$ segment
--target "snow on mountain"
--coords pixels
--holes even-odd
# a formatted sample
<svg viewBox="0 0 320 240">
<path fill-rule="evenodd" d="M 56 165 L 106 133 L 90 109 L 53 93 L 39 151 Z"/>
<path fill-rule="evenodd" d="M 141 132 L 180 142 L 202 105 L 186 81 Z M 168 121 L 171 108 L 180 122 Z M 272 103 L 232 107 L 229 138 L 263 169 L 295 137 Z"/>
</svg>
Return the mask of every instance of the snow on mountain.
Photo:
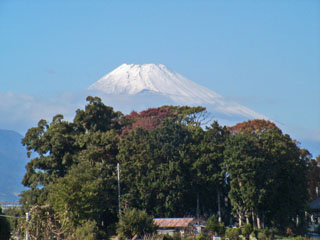
<svg viewBox="0 0 320 240">
<path fill-rule="evenodd" d="M 217 116 L 225 116 L 226 118 L 235 117 L 247 119 L 267 119 L 266 117 L 246 107 L 234 102 L 228 101 L 215 92 L 194 82 L 171 70 L 161 64 L 144 64 L 140 65 L 134 64 L 123 64 L 111 72 L 104 76 L 99 80 L 90 86 L 88 90 L 98 91 L 110 95 L 136 95 L 145 93 L 161 95 L 172 100 L 175 104 L 182 105 L 199 105 L 207 107 L 208 111 Z"/>
</svg>

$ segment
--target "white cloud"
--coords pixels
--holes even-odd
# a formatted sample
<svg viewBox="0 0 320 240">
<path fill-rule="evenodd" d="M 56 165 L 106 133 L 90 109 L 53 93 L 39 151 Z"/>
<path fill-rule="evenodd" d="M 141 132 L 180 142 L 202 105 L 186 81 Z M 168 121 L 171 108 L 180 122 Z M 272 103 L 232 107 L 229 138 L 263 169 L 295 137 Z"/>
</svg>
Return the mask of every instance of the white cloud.
<svg viewBox="0 0 320 240">
<path fill-rule="evenodd" d="M 75 110 L 85 104 L 85 97 L 80 99 L 79 95 L 73 94 L 62 94 L 53 99 L 54 98 L 47 98 L 35 96 L 24 94 L 16 94 L 11 92 L 1 93 L 0 91 L 0 128 L 5 129 L 9 129 L 17 131 L 24 134 L 28 128 L 35 126 L 40 119 L 45 119 L 51 121 L 52 117 L 57 114 L 63 114 L 67 120 L 71 120 L 74 116 Z"/>
</svg>

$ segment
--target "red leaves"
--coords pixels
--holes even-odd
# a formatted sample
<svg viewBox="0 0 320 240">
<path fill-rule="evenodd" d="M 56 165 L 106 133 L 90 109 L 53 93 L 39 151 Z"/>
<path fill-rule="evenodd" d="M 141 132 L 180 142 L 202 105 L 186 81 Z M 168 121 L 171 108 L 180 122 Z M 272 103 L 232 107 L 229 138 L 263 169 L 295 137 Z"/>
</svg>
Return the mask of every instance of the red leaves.
<svg viewBox="0 0 320 240">
<path fill-rule="evenodd" d="M 158 108 L 150 108 L 139 113 L 135 111 L 134 111 L 124 117 L 128 120 L 128 124 L 122 128 L 122 132 L 121 136 L 125 136 L 136 128 L 138 127 L 142 127 L 147 130 L 151 130 L 160 127 L 164 119 L 175 116 L 171 109 L 167 107 L 160 107 Z"/>
</svg>

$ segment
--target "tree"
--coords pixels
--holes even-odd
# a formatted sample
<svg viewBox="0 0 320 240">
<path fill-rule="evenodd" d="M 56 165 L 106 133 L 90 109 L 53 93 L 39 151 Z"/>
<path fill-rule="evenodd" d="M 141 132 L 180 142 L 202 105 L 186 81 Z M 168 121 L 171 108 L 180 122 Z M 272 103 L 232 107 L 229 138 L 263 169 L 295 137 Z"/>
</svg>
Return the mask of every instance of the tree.
<svg viewBox="0 0 320 240">
<path fill-rule="evenodd" d="M 9 240 L 11 235 L 10 232 L 10 226 L 9 221 L 5 218 L 7 217 L 1 216 L 0 217 L 0 239 L 7 240 Z M 3 214 L 1 207 L 0 208 L 0 215 L 4 215 Z"/>
<path fill-rule="evenodd" d="M 212 215 L 208 220 L 206 225 L 205 230 L 209 232 L 211 236 L 212 235 L 219 236 L 223 235 L 225 231 L 225 227 L 223 223 L 220 223 L 214 215 Z"/>
<path fill-rule="evenodd" d="M 64 238 L 65 229 L 62 228 L 63 223 L 60 222 L 57 216 L 49 205 L 44 205 L 40 206 L 34 206 L 29 210 L 29 214 L 28 221 L 23 221 L 22 232 L 28 232 L 29 238 L 31 240 L 42 240 L 51 239 L 54 235 L 57 240 L 65 239 Z"/>
<path fill-rule="evenodd" d="M 191 157 L 189 149 L 192 138 L 190 133 L 186 127 L 170 120 L 166 120 L 161 127 L 150 131 L 138 128 L 120 141 L 118 159 L 121 165 L 121 176 L 122 202 L 124 207 L 129 206 L 141 209 L 145 209 L 148 213 L 158 217 L 172 217 L 183 216 L 188 213 L 194 212 L 195 200 L 195 195 L 191 190 Z"/>
<path fill-rule="evenodd" d="M 29 129 L 22 141 L 28 151 L 28 156 L 33 159 L 26 166 L 27 171 L 22 182 L 29 190 L 22 192 L 22 200 L 24 211 L 29 211 L 33 206 L 41 207 L 49 205 L 57 221 L 64 223 L 60 226 L 65 235 L 69 230 L 73 231 L 84 224 L 90 219 L 90 227 L 94 221 L 100 230 L 107 231 L 117 220 L 115 209 L 116 203 L 116 180 L 115 176 L 116 156 L 118 152 L 118 144 L 120 131 L 122 127 L 122 113 L 113 111 L 112 107 L 105 106 L 98 97 L 88 97 L 85 110 L 78 110 L 72 123 L 64 120 L 62 115 L 56 115 L 50 124 L 44 120 L 40 120 L 37 127 Z M 66 216 L 66 212 L 71 214 Z"/>
<path fill-rule="evenodd" d="M 242 122 L 228 128 L 232 135 L 240 133 L 242 134 L 253 135 L 258 135 L 266 131 L 271 130 L 279 130 L 279 129 L 273 122 L 266 120 L 260 119 L 256 119 L 254 120 L 250 120 Z"/>
<path fill-rule="evenodd" d="M 194 187 L 199 195 L 200 201 L 203 211 L 209 215 L 216 212 L 220 222 L 221 220 L 221 206 L 220 201 L 227 193 L 226 185 L 224 179 L 224 173 L 222 169 L 222 165 L 224 161 L 224 154 L 225 144 L 229 134 L 226 127 L 222 127 L 215 121 L 208 127 L 206 127 L 206 131 L 201 131 L 201 128 L 192 131 L 194 140 L 195 154 L 192 166 Z"/>
<path fill-rule="evenodd" d="M 14 207 L 16 208 L 10 208 L 3 210 L 4 214 L 11 216 L 13 216 L 16 218 L 9 218 L 7 219 L 10 225 L 10 232 L 13 233 L 17 233 L 18 231 L 18 227 L 19 217 L 23 217 L 22 212 L 20 208 Z"/>
<path fill-rule="evenodd" d="M 242 214 L 253 209 L 259 226 L 260 215 L 264 218 L 266 224 L 275 226 L 282 230 L 287 226 L 296 227 L 295 220 L 297 216 L 302 216 L 304 211 L 304 207 L 307 200 L 307 183 L 306 174 L 308 158 L 302 154 L 301 149 L 296 145 L 296 141 L 292 140 L 289 135 L 283 134 L 279 128 L 267 121 L 262 120 L 258 120 L 258 127 L 250 127 L 254 121 L 242 124 L 244 126 L 249 126 L 249 128 L 245 127 L 243 131 L 238 131 L 235 135 L 231 137 L 225 152 L 226 156 L 226 167 L 230 177 L 230 185 L 231 189 L 229 195 L 233 204 L 236 209 L 240 209 L 241 205 L 246 207 L 240 211 Z M 235 203 L 238 203 L 238 208 Z"/>
<path fill-rule="evenodd" d="M 76 112 L 76 115 L 74 119 L 74 123 L 77 128 L 78 129 L 83 132 L 87 131 L 91 131 L 95 132 L 99 131 L 101 132 L 105 132 L 112 129 L 116 130 L 120 130 L 122 126 L 120 120 L 123 116 L 121 112 L 115 112 L 112 107 L 104 105 L 100 98 L 96 97 L 88 96 L 86 100 L 90 103 L 85 106 L 85 110 L 80 110 L 79 108 Z"/>
<path fill-rule="evenodd" d="M 235 213 L 238 218 L 239 226 L 241 227 L 243 223 L 243 219 L 246 218 L 247 222 L 249 221 L 248 217 L 250 213 L 254 212 L 258 215 L 259 208 L 259 204 L 264 197 L 265 191 L 263 185 L 263 179 L 260 179 L 265 170 L 263 164 L 264 159 L 261 157 L 261 153 L 259 149 L 257 140 L 252 137 L 244 135 L 233 135 L 228 141 L 225 151 L 225 155 L 224 170 L 228 173 L 230 185 L 229 197 L 231 201 L 231 204 Z"/>
<path fill-rule="evenodd" d="M 279 130 L 271 130 L 263 133 L 259 139 L 260 145 L 266 161 L 264 175 L 265 181 L 266 197 L 262 202 L 260 208 L 263 209 L 267 222 L 283 230 L 284 228 L 289 226 L 294 229 L 296 228 L 296 224 L 295 220 L 299 215 L 301 223 L 304 218 L 305 206 L 308 200 L 307 187 L 307 168 L 308 158 L 301 154 L 301 149 L 296 145 L 296 141 L 292 140 L 289 135 L 283 133 Z"/>
<path fill-rule="evenodd" d="M 127 115 L 125 117 L 123 121 L 125 123 L 122 129 L 122 136 L 126 135 L 137 127 L 141 127 L 147 130 L 152 130 L 161 127 L 163 122 L 169 119 L 174 122 L 180 123 L 186 125 L 201 125 L 206 118 L 207 114 L 204 107 L 175 106 L 163 106 L 156 108 L 150 108 L 139 113 L 134 111 Z"/>
<path fill-rule="evenodd" d="M 117 231 L 120 236 L 120 237 L 124 237 L 127 239 L 131 239 L 136 236 L 137 237 L 141 239 L 143 239 L 145 235 L 150 235 L 156 232 L 158 227 L 154 224 L 153 219 L 154 218 L 150 216 L 145 212 L 147 211 L 139 210 L 134 208 L 132 209 L 127 209 L 121 217 L 117 227 Z"/>
<path fill-rule="evenodd" d="M 104 229 L 104 232 L 107 232 L 109 228 L 117 219 L 117 213 L 116 182 L 114 164 L 113 166 L 103 165 L 92 165 L 88 161 L 82 162 L 72 168 L 66 176 L 57 180 L 57 182 L 49 186 L 48 202 L 58 216 L 60 220 L 66 223 L 65 228 L 72 230 L 78 228 L 88 221 L 95 222 L 100 229 Z M 108 173 L 110 170 L 112 174 Z"/>
<path fill-rule="evenodd" d="M 312 201 L 319 197 L 320 185 L 320 155 L 315 159 L 311 159 L 311 155 L 309 152 L 305 152 L 305 150 L 302 154 L 308 156 L 306 157 L 310 159 L 308 162 L 308 189 L 309 197 L 310 201 Z"/>
</svg>

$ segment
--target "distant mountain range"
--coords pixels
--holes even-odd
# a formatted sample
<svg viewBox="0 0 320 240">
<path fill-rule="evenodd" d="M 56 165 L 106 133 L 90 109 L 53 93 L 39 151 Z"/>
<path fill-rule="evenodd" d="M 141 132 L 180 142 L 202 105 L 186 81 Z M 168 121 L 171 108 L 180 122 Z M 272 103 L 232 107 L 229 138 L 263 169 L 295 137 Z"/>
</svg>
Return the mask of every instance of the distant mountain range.
<svg viewBox="0 0 320 240">
<path fill-rule="evenodd" d="M 25 149 L 21 144 L 22 135 L 14 131 L 0 129 L 0 202 L 9 201 L 17 201 L 18 199 L 17 195 L 24 189 L 21 183 L 23 177 L 25 172 L 25 166 L 27 162 L 27 158 Z"/>
</svg>

